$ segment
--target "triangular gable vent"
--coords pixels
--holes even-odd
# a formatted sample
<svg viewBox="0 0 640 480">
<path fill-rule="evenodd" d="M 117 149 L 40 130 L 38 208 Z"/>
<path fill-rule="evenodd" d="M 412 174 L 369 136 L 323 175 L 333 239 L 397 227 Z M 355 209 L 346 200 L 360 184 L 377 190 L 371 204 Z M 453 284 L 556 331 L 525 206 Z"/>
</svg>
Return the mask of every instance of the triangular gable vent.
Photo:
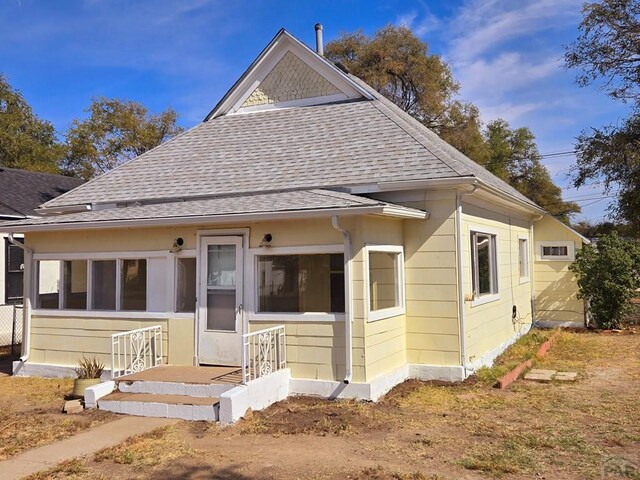
<svg viewBox="0 0 640 480">
<path fill-rule="evenodd" d="M 258 110 L 311 105 L 363 98 L 371 99 L 372 95 L 325 59 L 282 29 L 208 116 L 206 120 L 225 114 L 246 113 Z"/>
</svg>

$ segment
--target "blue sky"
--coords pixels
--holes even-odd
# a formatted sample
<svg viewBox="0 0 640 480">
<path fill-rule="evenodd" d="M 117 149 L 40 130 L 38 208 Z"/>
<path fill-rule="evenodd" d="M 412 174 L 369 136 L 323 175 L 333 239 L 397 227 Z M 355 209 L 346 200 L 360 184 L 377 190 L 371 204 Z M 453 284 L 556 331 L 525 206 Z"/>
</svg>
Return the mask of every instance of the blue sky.
<svg viewBox="0 0 640 480">
<path fill-rule="evenodd" d="M 327 1 L 107 0 L 4 0 L 0 6 L 0 70 L 15 88 L 20 89 L 37 114 L 53 122 L 58 131 L 64 131 L 73 118 L 82 117 L 92 97 L 101 96 L 138 100 L 156 112 L 171 106 L 179 112 L 181 126 L 191 127 L 202 119 L 282 26 L 309 45 L 314 43 L 314 23 L 323 23 L 325 42 L 360 28 L 368 35 L 389 23 L 408 26 L 430 45 L 431 52 L 441 55 L 451 65 L 455 77 L 461 84 L 460 98 L 477 104 L 485 121 L 501 117 L 515 126 L 531 127 L 542 154 L 572 150 L 575 136 L 586 128 L 618 122 L 626 113 L 625 107 L 611 101 L 596 87 L 579 89 L 574 83 L 575 73 L 562 68 L 563 46 L 576 38 L 582 1 L 574 0 L 355 1 Z M 575 158 L 568 155 L 543 159 L 567 199 L 578 199 L 585 212 L 578 218 L 601 220 L 610 199 L 602 198 L 599 186 L 570 189 L 567 175 Z"/>
</svg>

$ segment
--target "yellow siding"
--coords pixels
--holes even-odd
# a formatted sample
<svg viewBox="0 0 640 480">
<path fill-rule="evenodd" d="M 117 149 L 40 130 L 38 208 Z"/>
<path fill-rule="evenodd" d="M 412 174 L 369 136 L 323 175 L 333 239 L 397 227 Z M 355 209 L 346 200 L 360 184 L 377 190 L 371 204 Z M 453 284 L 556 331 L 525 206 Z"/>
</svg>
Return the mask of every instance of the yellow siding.
<svg viewBox="0 0 640 480">
<path fill-rule="evenodd" d="M 534 265 L 535 289 L 535 307 L 537 320 L 584 322 L 584 302 L 577 298 L 578 289 L 575 277 L 569 270 L 570 261 L 556 261 L 538 260 L 536 251 L 536 260 Z M 571 230 L 552 218 L 547 216 L 534 223 L 534 242 L 551 241 L 573 241 L 577 251 L 582 245 L 582 238 Z"/>
<path fill-rule="evenodd" d="M 426 210 L 431 214 L 428 220 L 406 220 L 404 227 L 405 249 L 406 333 L 407 361 L 411 363 L 437 365 L 460 365 L 457 295 L 455 223 L 455 192 L 451 190 L 430 192 L 426 193 L 426 200 L 421 202 L 403 203 L 409 206 Z"/>
<path fill-rule="evenodd" d="M 465 203 L 463 207 L 462 230 L 463 291 L 466 297 L 472 293 L 470 231 L 476 229 L 482 231 L 483 227 L 489 233 L 495 233 L 497 237 L 498 289 L 499 299 L 474 307 L 470 301 L 465 301 L 466 347 L 468 359 L 472 362 L 502 345 L 520 331 L 522 324 L 530 324 L 532 320 L 531 304 L 532 286 L 530 280 L 521 284 L 519 269 L 519 237 L 529 238 L 529 221 L 525 219 L 498 213 L 493 209 L 477 200 L 478 204 Z M 517 306 L 518 316 L 516 321 L 512 321 L 512 305 Z"/>
<path fill-rule="evenodd" d="M 370 381 L 381 375 L 392 371 L 406 364 L 406 322 L 404 314 L 392 317 L 364 323 L 364 337 L 366 368 L 366 381 Z M 373 217 L 365 217 L 362 221 L 362 238 L 357 234 L 354 243 L 355 258 L 354 269 L 359 273 L 354 273 L 355 280 L 358 282 L 354 284 L 354 302 L 359 303 L 364 307 L 366 297 L 365 292 L 370 287 L 363 282 L 366 277 L 363 246 L 368 245 L 403 245 L 403 221 Z M 362 320 L 358 316 L 357 321 Z"/>
<path fill-rule="evenodd" d="M 48 317 L 32 315 L 30 362 L 58 365 L 76 366 L 78 360 L 84 356 L 91 357 L 96 356 L 109 367 L 111 363 L 110 354 L 111 349 L 110 336 L 115 333 L 157 325 L 161 325 L 163 330 L 163 351 L 165 361 L 171 362 L 171 356 L 167 357 L 169 342 L 168 321 L 164 319 L 119 319 L 64 317 Z"/>
</svg>

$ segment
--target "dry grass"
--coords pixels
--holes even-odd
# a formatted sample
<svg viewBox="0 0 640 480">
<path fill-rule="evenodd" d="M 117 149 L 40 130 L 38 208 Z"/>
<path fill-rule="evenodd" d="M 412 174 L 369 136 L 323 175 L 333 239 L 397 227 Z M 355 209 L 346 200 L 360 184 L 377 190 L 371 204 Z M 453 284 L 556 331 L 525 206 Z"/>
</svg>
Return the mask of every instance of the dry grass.
<svg viewBox="0 0 640 480">
<path fill-rule="evenodd" d="M 23 451 L 64 439 L 99 424 L 114 419 L 115 415 L 105 412 L 87 411 L 79 415 L 69 416 L 61 413 L 65 396 L 71 392 L 73 381 L 66 379 L 54 379 L 6 377 L 0 379 L 0 460 L 5 460 Z"/>
<path fill-rule="evenodd" d="M 23 480 L 79 480 L 102 480 L 108 477 L 98 473 L 90 472 L 84 462 L 79 459 L 74 459 L 65 461 L 50 469 L 36 473 L 24 478 Z"/>
<path fill-rule="evenodd" d="M 521 363 L 535 357 L 539 346 L 551 336 L 553 332 L 549 330 L 532 330 L 516 341 L 513 345 L 497 358 L 492 367 L 486 367 L 479 369 L 476 373 L 477 379 L 484 384 L 489 385 L 495 384 L 499 378 L 506 374 Z"/>
<path fill-rule="evenodd" d="M 130 440 L 117 447 L 105 450 L 81 464 L 67 466 L 71 478 L 99 478 L 100 473 L 110 478 L 150 478 L 327 479 L 427 480 L 465 478 L 536 478 L 581 480 L 601 478 L 603 465 L 609 459 L 632 465 L 639 463 L 640 441 L 640 336 L 562 332 L 545 358 L 536 362 L 540 367 L 581 372 L 576 382 L 542 384 L 520 380 L 504 391 L 489 387 L 487 383 L 473 380 L 454 385 L 411 380 L 399 385 L 379 402 L 328 401 L 316 398 L 294 397 L 273 406 L 230 428 L 185 423 Z M 550 332 L 532 334 L 500 359 L 505 364 L 526 358 Z M 614 478 L 640 478 L 636 470 Z"/>
<path fill-rule="evenodd" d="M 175 428 L 171 426 L 159 428 L 151 432 L 131 437 L 119 445 L 101 450 L 93 455 L 94 462 L 110 461 L 117 464 L 136 466 L 155 467 L 180 457 L 195 454 L 194 450 L 188 447 L 184 441 L 180 439 Z"/>
</svg>

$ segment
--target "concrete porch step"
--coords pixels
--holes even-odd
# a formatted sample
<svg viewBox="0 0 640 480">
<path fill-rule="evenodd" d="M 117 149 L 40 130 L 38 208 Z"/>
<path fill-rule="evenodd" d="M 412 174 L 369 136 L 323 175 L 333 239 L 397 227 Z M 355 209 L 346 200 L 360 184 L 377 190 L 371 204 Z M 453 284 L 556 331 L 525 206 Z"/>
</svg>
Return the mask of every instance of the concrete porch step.
<svg viewBox="0 0 640 480">
<path fill-rule="evenodd" d="M 121 393 L 136 394 L 146 394 L 163 395 L 182 396 L 204 398 L 218 398 L 223 393 L 234 388 L 237 384 L 227 383 L 216 383 L 206 384 L 186 383 L 171 381 L 125 380 L 116 380 L 117 388 Z"/>
<path fill-rule="evenodd" d="M 219 399 L 212 397 L 196 397 L 185 395 L 174 395 L 160 394 L 115 392 L 98 400 L 98 409 L 124 414 L 151 417 L 174 418 L 186 420 L 196 420 L 215 421 L 219 420 Z"/>
</svg>

